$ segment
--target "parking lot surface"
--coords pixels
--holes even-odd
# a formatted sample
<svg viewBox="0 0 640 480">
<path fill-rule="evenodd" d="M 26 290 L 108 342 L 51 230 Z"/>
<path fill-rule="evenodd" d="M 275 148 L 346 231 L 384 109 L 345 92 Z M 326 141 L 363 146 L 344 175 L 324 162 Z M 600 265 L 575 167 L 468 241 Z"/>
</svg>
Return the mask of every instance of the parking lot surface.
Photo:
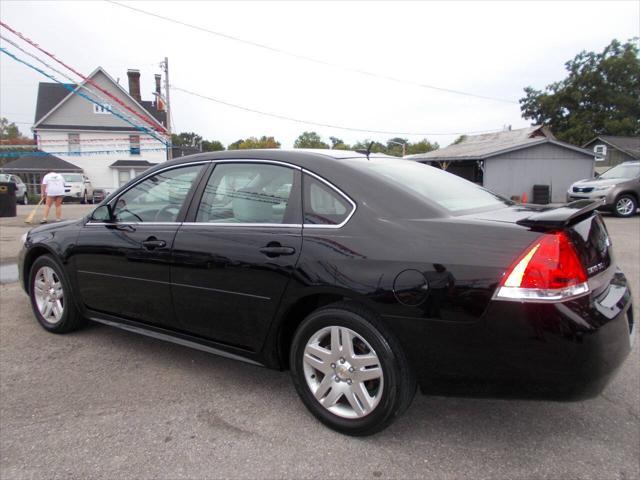
<svg viewBox="0 0 640 480">
<path fill-rule="evenodd" d="M 15 281 L 0 285 L 0 478 L 314 478 L 503 478 L 516 479 L 547 478 L 640 479 L 640 360 L 638 344 L 610 386 L 598 398 L 576 403 L 417 396 L 409 410 L 394 425 L 376 436 L 358 439 L 337 434 L 318 423 L 299 401 L 287 373 L 272 371 L 96 324 L 69 335 L 47 334 L 34 320 L 27 297 Z M 640 318 L 640 216 L 627 220 L 605 217 L 613 242 L 617 260 L 632 283 L 636 319 Z M 0 220 L 0 260 L 4 265 L 15 262 L 29 207 L 19 207 L 19 218 Z M 65 217 L 79 216 L 91 206 L 65 206 Z"/>
</svg>

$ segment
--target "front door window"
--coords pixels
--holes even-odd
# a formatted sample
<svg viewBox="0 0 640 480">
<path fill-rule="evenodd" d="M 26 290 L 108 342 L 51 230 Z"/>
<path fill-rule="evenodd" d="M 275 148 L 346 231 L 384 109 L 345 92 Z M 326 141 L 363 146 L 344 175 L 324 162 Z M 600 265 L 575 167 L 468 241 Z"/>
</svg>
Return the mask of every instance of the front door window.
<svg viewBox="0 0 640 480">
<path fill-rule="evenodd" d="M 182 206 L 203 165 L 193 165 L 156 173 L 128 190 L 119 197 L 113 206 L 113 213 L 116 221 L 121 222 L 176 222 Z"/>
</svg>

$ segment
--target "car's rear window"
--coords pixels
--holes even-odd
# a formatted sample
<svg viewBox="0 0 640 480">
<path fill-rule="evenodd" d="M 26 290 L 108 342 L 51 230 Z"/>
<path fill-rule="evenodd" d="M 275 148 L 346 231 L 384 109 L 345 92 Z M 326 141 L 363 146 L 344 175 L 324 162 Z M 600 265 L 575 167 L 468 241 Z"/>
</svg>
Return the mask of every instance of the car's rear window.
<svg viewBox="0 0 640 480">
<path fill-rule="evenodd" d="M 497 208 L 512 204 L 509 201 L 475 184 L 453 174 L 448 173 L 440 169 L 409 160 L 405 161 L 387 161 L 371 161 L 368 170 L 377 175 L 400 186 L 410 190 L 427 200 L 435 203 L 452 213 L 462 213 L 471 210 Z"/>
</svg>

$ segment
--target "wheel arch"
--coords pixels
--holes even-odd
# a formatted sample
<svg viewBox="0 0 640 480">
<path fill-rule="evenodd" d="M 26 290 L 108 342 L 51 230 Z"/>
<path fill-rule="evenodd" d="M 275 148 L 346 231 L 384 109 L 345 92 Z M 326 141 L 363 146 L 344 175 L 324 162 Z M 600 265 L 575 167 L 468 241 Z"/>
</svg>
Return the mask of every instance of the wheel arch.
<svg viewBox="0 0 640 480">
<path fill-rule="evenodd" d="M 372 310 L 369 300 L 351 292 L 343 292 L 332 290 L 310 292 L 301 296 L 290 302 L 283 308 L 273 331 L 272 339 L 266 343 L 265 355 L 268 363 L 272 363 L 283 371 L 289 369 L 289 353 L 294 335 L 298 327 L 307 316 L 314 311 L 324 306 L 343 301 L 349 301 L 359 305 L 364 308 Z"/>
<path fill-rule="evenodd" d="M 29 249 L 25 256 L 23 264 L 23 286 L 25 291 L 29 292 L 29 283 L 30 271 L 32 266 L 36 259 L 44 255 L 50 254 L 55 257 L 55 253 L 48 247 L 41 244 L 38 244 Z"/>
<path fill-rule="evenodd" d="M 615 201 L 616 201 L 621 197 L 627 195 L 633 197 L 635 201 L 637 206 L 640 202 L 640 199 L 638 193 L 633 190 L 626 190 L 619 192 L 616 196 Z"/>
</svg>

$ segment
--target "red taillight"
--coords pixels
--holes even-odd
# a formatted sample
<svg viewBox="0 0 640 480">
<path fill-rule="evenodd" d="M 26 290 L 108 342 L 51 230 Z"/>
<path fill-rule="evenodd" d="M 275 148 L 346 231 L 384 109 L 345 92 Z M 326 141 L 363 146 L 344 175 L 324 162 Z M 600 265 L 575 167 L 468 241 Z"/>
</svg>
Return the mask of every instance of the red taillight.
<svg viewBox="0 0 640 480">
<path fill-rule="evenodd" d="M 525 251 L 513 264 L 507 271 L 500 284 L 496 294 L 496 298 L 503 299 L 514 299 L 534 301 L 554 301 L 563 300 L 585 294 L 589 291 L 586 272 L 578 257 L 574 247 L 566 233 L 561 232 L 550 234 L 544 234 Z"/>
</svg>

